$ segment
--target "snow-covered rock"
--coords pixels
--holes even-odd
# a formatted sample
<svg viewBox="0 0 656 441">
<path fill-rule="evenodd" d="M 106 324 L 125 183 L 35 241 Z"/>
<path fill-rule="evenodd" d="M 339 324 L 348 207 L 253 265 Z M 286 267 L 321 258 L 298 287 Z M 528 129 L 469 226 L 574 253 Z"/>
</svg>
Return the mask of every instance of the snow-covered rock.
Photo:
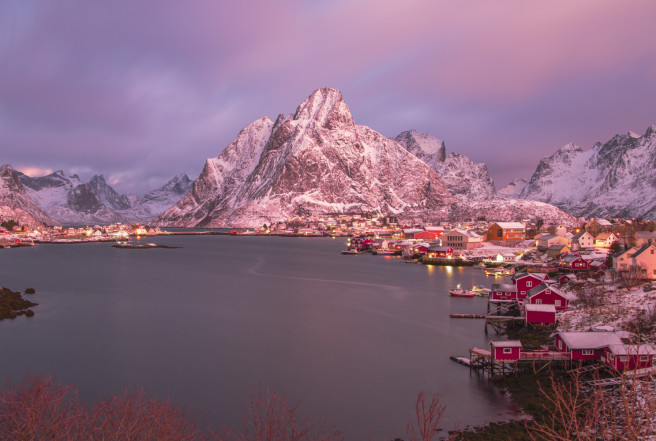
<svg viewBox="0 0 656 441">
<path fill-rule="evenodd" d="M 443 141 L 429 134 L 425 134 L 415 130 L 409 130 L 398 135 L 395 140 L 420 159 L 425 162 L 438 173 L 449 190 L 462 204 L 475 200 L 485 200 L 494 198 L 496 194 L 494 184 L 484 163 L 475 163 L 466 156 L 451 152 L 447 157 L 445 145 Z"/>
<path fill-rule="evenodd" d="M 45 224 L 53 225 L 55 223 L 42 208 L 37 205 L 29 196 L 19 177 L 19 173 L 10 166 L 5 164 L 0 169 L 0 219 L 4 221 L 13 219 L 21 225 L 26 225 L 32 228 Z"/>
<path fill-rule="evenodd" d="M 594 217 L 633 217 L 656 218 L 656 126 L 650 126 L 644 135 L 638 137 L 634 134 L 617 135 L 604 144 L 598 143 L 591 149 L 586 151 L 572 144 L 568 144 L 540 162 L 529 182 L 521 194 L 521 198 L 543 201 L 557 206 L 577 216 Z"/>
<path fill-rule="evenodd" d="M 275 122 L 264 117 L 248 125 L 218 157 L 208 159 L 201 174 L 188 195 L 156 219 L 158 225 L 191 226 L 256 226 L 301 215 L 326 213 L 371 212 L 400 215 L 407 213 L 424 213 L 445 218 L 450 206 L 455 200 L 435 171 L 396 142 L 367 127 L 356 125 L 340 91 L 324 87 L 315 91 L 299 106 L 293 116 L 280 115 Z"/>
<path fill-rule="evenodd" d="M 500 197 L 513 198 L 518 198 L 523 190 L 526 186 L 528 184 L 528 180 L 521 178 L 516 178 L 509 183 L 505 186 L 497 191 L 497 195 Z"/>
</svg>

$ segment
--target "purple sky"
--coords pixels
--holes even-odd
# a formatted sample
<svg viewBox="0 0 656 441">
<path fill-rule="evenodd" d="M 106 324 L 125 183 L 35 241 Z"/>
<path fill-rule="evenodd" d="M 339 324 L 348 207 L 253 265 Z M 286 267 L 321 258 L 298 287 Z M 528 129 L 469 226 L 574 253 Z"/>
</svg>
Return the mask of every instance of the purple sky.
<svg viewBox="0 0 656 441">
<path fill-rule="evenodd" d="M 446 140 L 447 152 L 457 152 L 487 163 L 498 189 L 514 177 L 529 177 L 540 159 L 570 141 L 589 149 L 594 143 L 631 130 L 642 134 L 649 125 L 656 124 L 656 2 L 624 0 L 555 1 L 497 0 L 383 2 L 371 0 L 244 1 L 196 0 L 95 1 L 81 0 L 2 0 L 0 4 L 0 161 L 35 175 L 59 169 L 86 177 L 102 172 L 118 191 L 142 194 L 183 171 L 195 179 L 207 158 L 217 156 L 245 125 L 262 116 L 290 113 L 316 88 L 326 86 L 341 89 L 357 124 L 367 125 L 391 138 L 411 127 Z"/>
</svg>

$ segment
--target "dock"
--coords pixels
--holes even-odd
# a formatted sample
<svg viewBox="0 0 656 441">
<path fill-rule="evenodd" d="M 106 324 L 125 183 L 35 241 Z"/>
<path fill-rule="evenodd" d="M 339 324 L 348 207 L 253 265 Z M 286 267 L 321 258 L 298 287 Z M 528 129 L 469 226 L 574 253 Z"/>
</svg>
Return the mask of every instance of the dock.
<svg viewBox="0 0 656 441">
<path fill-rule="evenodd" d="M 482 314 L 462 314 L 452 313 L 451 315 L 450 313 L 450 318 L 455 318 L 474 319 L 482 319 L 486 318 L 486 315 Z"/>
</svg>

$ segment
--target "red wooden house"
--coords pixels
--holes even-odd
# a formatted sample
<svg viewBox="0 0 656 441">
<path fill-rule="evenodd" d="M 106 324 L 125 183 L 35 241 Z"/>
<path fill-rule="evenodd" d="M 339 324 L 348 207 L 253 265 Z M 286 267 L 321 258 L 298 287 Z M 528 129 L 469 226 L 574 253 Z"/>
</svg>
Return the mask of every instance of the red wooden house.
<svg viewBox="0 0 656 441">
<path fill-rule="evenodd" d="M 374 240 L 370 237 L 353 237 L 350 242 L 350 248 L 352 248 L 358 250 L 362 250 L 367 248 L 370 243 L 373 244 Z"/>
<path fill-rule="evenodd" d="M 542 304 L 528 304 L 524 306 L 525 314 L 525 322 L 528 324 L 556 324 L 556 309 L 554 305 Z"/>
<path fill-rule="evenodd" d="M 614 332 L 603 331 L 605 332 L 558 332 L 554 338 L 554 344 L 558 351 L 563 352 L 571 352 L 571 360 L 601 360 L 604 355 L 606 348 L 612 345 L 622 345 L 623 343 L 619 336 Z"/>
<path fill-rule="evenodd" d="M 548 275 L 545 273 L 536 273 L 523 272 L 519 273 L 515 273 L 512 278 L 512 283 L 516 285 L 517 289 L 517 299 L 522 300 L 526 298 L 529 290 L 541 284 L 545 281 L 550 280 Z"/>
<path fill-rule="evenodd" d="M 533 304 L 537 304 L 554 305 L 557 311 L 565 310 L 568 309 L 568 297 L 561 291 L 551 285 L 543 283 L 528 291 L 528 303 Z"/>
<path fill-rule="evenodd" d="M 656 350 L 650 345 L 644 344 L 640 345 L 620 344 L 613 344 L 604 349 L 604 353 L 603 360 L 605 364 L 614 369 L 621 370 L 629 370 L 646 368 L 650 368 L 656 365 Z"/>
<path fill-rule="evenodd" d="M 521 342 L 517 340 L 513 340 L 509 341 L 490 341 L 490 348 L 491 356 L 493 360 L 516 360 L 520 359 L 520 354 L 522 346 Z"/>
<path fill-rule="evenodd" d="M 584 271 L 589 270 L 590 266 L 590 262 L 584 259 L 578 254 L 574 253 L 574 254 L 571 253 L 564 256 L 559 259 L 558 264 L 559 269 L 567 271 Z"/>
<path fill-rule="evenodd" d="M 440 246 L 430 246 L 427 252 L 427 256 L 433 258 L 446 258 L 453 257 L 454 253 L 454 249 L 450 247 Z"/>
<path fill-rule="evenodd" d="M 489 294 L 489 298 L 493 300 L 508 300 L 517 301 L 517 286 L 510 284 L 492 284 L 490 293 Z"/>
</svg>

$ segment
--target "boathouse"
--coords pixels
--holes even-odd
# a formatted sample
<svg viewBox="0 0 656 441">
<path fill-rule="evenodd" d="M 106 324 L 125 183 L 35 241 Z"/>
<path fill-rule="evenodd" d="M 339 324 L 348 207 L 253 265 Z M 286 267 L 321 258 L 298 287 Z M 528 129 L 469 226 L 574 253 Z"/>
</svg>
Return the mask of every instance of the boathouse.
<svg viewBox="0 0 656 441">
<path fill-rule="evenodd" d="M 521 341 L 517 340 L 513 340 L 509 341 L 490 341 L 490 348 L 491 356 L 493 360 L 519 360 L 522 346 Z"/>
<path fill-rule="evenodd" d="M 630 370 L 646 368 L 650 368 L 655 365 L 656 351 L 651 345 L 645 344 L 640 345 L 618 344 L 610 345 L 604 350 L 603 362 L 610 367 L 619 370 Z"/>
<path fill-rule="evenodd" d="M 517 286 L 512 284 L 492 284 L 491 289 L 489 296 L 490 300 L 511 300 L 518 301 L 518 295 Z"/>
<path fill-rule="evenodd" d="M 602 331 L 604 332 L 557 332 L 554 338 L 555 345 L 558 351 L 563 352 L 571 352 L 571 360 L 601 360 L 607 347 L 615 345 L 622 345 L 623 343 L 619 335 L 614 332 Z"/>
<path fill-rule="evenodd" d="M 525 320 L 526 324 L 556 324 L 556 308 L 554 305 L 546 304 L 527 304 L 524 306 L 525 314 Z"/>
</svg>

